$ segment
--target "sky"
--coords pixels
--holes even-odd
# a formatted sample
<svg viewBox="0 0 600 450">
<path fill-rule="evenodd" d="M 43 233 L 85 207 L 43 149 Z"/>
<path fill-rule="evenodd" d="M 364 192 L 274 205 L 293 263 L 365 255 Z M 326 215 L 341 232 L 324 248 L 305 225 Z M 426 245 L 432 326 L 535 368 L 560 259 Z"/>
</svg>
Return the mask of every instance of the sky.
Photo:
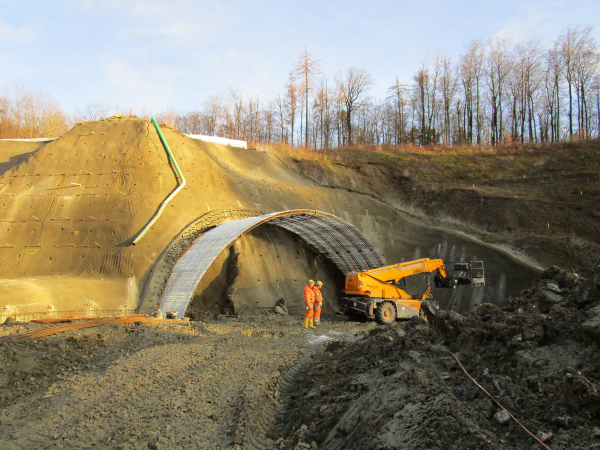
<svg viewBox="0 0 600 450">
<path fill-rule="evenodd" d="M 363 0 L 307 0 L 303 1 L 269 0 L 240 1 L 170 0 L 0 0 L 0 87 L 16 84 L 51 95 L 70 114 L 92 102 L 100 102 L 137 111 L 161 112 L 170 109 L 181 111 L 199 109 L 210 95 L 226 96 L 233 87 L 245 96 L 256 95 L 266 101 L 283 91 L 291 70 L 306 47 L 331 81 L 337 73 L 352 67 L 369 70 L 374 80 L 370 95 L 382 99 L 398 75 L 402 83 L 410 83 L 412 75 L 427 55 L 442 50 L 456 59 L 471 41 L 499 36 L 522 42 L 535 39 L 547 48 L 568 26 L 595 26 L 593 36 L 600 45 L 600 0 L 541 1 L 515 0 L 456 0 L 452 1 L 432 0 Z"/>
</svg>

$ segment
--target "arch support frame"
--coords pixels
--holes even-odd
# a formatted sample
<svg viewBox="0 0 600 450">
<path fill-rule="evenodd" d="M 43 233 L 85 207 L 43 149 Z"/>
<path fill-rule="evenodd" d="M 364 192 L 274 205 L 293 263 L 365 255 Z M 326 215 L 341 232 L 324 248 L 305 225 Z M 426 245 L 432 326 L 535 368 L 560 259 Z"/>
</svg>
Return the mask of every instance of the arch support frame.
<svg viewBox="0 0 600 450">
<path fill-rule="evenodd" d="M 347 222 L 333 215 L 318 211 L 301 209 L 260 215 L 222 223 L 198 237 L 181 255 L 173 267 L 160 299 L 159 310 L 163 312 L 174 310 L 179 318 L 183 317 L 192 298 L 196 287 L 215 260 L 237 239 L 260 225 L 267 223 L 281 228 L 296 235 L 330 261 L 343 273 L 366 270 L 386 265 L 383 258 L 361 231 Z"/>
</svg>

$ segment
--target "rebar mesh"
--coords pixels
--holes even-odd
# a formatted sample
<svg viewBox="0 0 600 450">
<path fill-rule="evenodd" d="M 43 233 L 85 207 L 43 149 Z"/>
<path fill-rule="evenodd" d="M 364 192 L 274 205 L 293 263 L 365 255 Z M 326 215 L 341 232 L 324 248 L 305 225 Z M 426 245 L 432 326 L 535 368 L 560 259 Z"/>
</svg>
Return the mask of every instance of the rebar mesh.
<svg viewBox="0 0 600 450">
<path fill-rule="evenodd" d="M 216 258 L 238 238 L 259 225 L 266 223 L 279 227 L 295 234 L 338 267 L 342 273 L 365 270 L 386 265 L 385 261 L 359 229 L 335 216 L 314 210 L 294 210 L 262 215 L 224 223 L 207 232 L 195 240 L 174 265 L 162 295 L 159 308 L 163 312 L 175 310 L 178 318 L 182 318 L 197 286 Z"/>
</svg>

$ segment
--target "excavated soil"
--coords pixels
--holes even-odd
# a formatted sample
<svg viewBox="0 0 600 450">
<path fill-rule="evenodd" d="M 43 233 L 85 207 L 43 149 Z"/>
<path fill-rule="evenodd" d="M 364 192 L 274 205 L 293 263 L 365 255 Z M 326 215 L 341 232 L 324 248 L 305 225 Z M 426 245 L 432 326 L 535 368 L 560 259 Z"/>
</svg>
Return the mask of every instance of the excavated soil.
<svg viewBox="0 0 600 450">
<path fill-rule="evenodd" d="M 575 273 L 553 268 L 545 272 L 529 289 L 497 306 L 486 304 L 467 314 L 436 310 L 430 306 L 426 309 L 428 321 L 416 318 L 408 323 L 374 328 L 364 334 L 364 338 L 355 343 L 341 342 L 329 343 L 324 353 L 316 358 L 302 381 L 294 407 L 292 433 L 285 441 L 284 448 L 298 448 L 298 442 L 309 443 L 316 441 L 322 449 L 533 449 L 542 447 L 514 421 L 505 422 L 497 416 L 503 406 L 529 430 L 553 449 L 588 449 L 600 447 L 600 363 L 598 357 L 600 330 L 600 280 L 587 281 Z M 494 401 L 466 376 L 452 354 L 456 356 L 471 376 L 494 397 Z"/>
<path fill-rule="evenodd" d="M 1 328 L 0 359 L 2 392 L 0 400 L 1 449 L 66 448 L 165 449 L 170 448 L 251 449 L 533 449 L 542 447 L 514 421 L 503 421 L 499 404 L 554 450 L 600 448 L 600 361 L 598 357 L 600 330 L 600 279 L 587 280 L 574 272 L 550 268 L 526 290 L 499 305 L 485 304 L 470 313 L 459 314 L 426 306 L 428 322 L 419 318 L 386 326 L 348 321 L 341 316 L 325 316 L 323 326 L 313 331 L 302 328 L 300 316 L 283 316 L 267 313 L 229 317 L 215 316 L 196 322 L 119 325 L 64 334 L 33 341 L 15 340 L 17 334 L 43 327 L 35 324 L 6 324 Z M 474 379 L 494 397 L 494 401 L 465 375 L 452 352 Z"/>
<path fill-rule="evenodd" d="M 58 448 L 185 449 L 273 448 L 273 441 L 287 433 L 290 414 L 290 398 L 313 356 L 323 352 L 325 342 L 336 340 L 356 340 L 361 332 L 376 325 L 351 323 L 336 317 L 324 317 L 324 325 L 316 331 L 303 329 L 301 318 L 268 314 L 225 318 L 218 316 L 202 322 L 180 322 L 153 324 L 119 325 L 68 333 L 34 341 L 14 340 L 15 335 L 43 327 L 36 324 L 4 324 L 0 332 L 7 337 L 0 344 L 0 383 L 3 388 L 0 397 L 0 449 Z"/>
<path fill-rule="evenodd" d="M 496 413 L 501 409 L 467 377 L 449 351 L 453 352 L 471 375 L 530 430 L 556 449 L 600 447 L 598 339 L 600 335 L 600 295 L 597 278 L 589 279 L 552 267 L 530 285 L 540 268 L 448 229 L 429 226 L 368 195 L 321 185 L 290 170 L 271 154 L 194 141 L 172 130 L 162 129 L 188 182 L 139 244 L 131 246 L 132 240 L 178 183 L 159 139 L 147 120 L 116 118 L 79 124 L 63 137 L 49 143 L 0 143 L 0 319 L 37 314 L 110 314 L 138 309 L 156 263 L 174 239 L 203 215 L 235 208 L 271 212 L 304 208 L 332 213 L 359 228 L 390 263 L 426 257 L 455 261 L 484 260 L 486 271 L 486 288 L 464 289 L 457 302 L 461 314 L 426 307 L 428 322 L 418 319 L 387 326 L 349 321 L 335 314 L 340 283 L 327 269 L 327 263 L 291 234 L 264 225 L 239 239 L 216 262 L 198 288 L 188 315 L 194 320 L 105 326 L 28 341 L 16 339 L 19 335 L 45 326 L 10 322 L 0 326 L 0 449 L 61 448 L 166 449 L 170 448 L 271 449 L 414 449 L 453 448 L 530 449 L 540 445 L 514 422 L 501 424 Z M 302 328 L 302 289 L 308 277 L 326 281 L 324 326 L 314 331 Z M 427 278 L 410 277 L 408 291 L 419 293 L 427 288 Z M 274 315 L 273 305 L 285 302 L 291 315 Z M 443 307 L 452 291 L 433 292 Z M 158 302 L 159 285 L 147 301 L 149 306 Z"/>
<path fill-rule="evenodd" d="M 539 272 L 539 268 L 522 262 L 506 253 L 445 229 L 431 227 L 368 195 L 322 186 L 287 168 L 279 159 L 268 153 L 197 141 L 165 127 L 162 131 L 186 179 L 186 185 L 172 200 L 142 240 L 131 246 L 133 240 L 177 185 L 176 173 L 150 121 L 134 118 L 114 117 L 109 119 L 80 123 L 59 139 L 48 143 L 9 141 L 0 141 L 0 322 L 11 316 L 26 320 L 45 314 L 69 316 L 122 314 L 141 308 L 145 312 L 154 313 L 163 286 L 150 277 L 161 254 L 167 250 L 173 239 L 199 218 L 219 210 L 248 209 L 270 213 L 294 209 L 319 210 L 338 216 L 361 230 L 390 264 L 425 257 L 453 260 L 484 260 L 486 265 L 486 288 L 476 296 L 464 295 L 459 302 L 463 310 L 483 301 L 496 302 L 506 294 L 518 293 Z M 245 267 L 232 285 L 222 287 L 218 265 L 204 281 L 204 297 L 197 302 L 208 312 L 221 303 L 222 291 L 235 292 L 231 300 L 238 306 L 273 307 L 280 298 L 287 297 L 290 307 L 302 309 L 301 293 L 307 278 L 324 277 L 323 265 L 315 262 L 318 256 L 299 245 L 291 234 L 286 235 L 261 228 L 241 242 L 240 264 Z M 157 289 L 150 298 L 142 298 L 145 287 L 151 284 Z M 426 279 L 412 287 L 416 293 L 427 290 Z M 326 278 L 328 287 L 335 284 Z"/>
</svg>

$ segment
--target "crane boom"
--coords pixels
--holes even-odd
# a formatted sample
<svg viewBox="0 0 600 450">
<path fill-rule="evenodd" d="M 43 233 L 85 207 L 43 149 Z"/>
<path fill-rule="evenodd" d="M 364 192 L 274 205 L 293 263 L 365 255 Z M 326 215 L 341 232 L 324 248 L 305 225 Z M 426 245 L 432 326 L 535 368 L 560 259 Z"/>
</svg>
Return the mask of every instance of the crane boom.
<svg viewBox="0 0 600 450">
<path fill-rule="evenodd" d="M 360 272 L 352 272 L 347 274 L 341 305 L 349 313 L 360 313 L 373 317 L 381 323 L 386 323 L 390 320 L 419 314 L 421 302 L 433 297 L 430 287 L 424 294 L 416 295 L 410 295 L 402 288 L 406 286 L 405 278 L 413 275 L 429 273 L 435 273 L 435 287 L 452 288 L 464 284 L 480 285 L 485 284 L 484 277 L 483 262 L 478 261 L 459 263 L 452 263 L 450 271 L 441 259 L 432 260 L 427 258 L 390 265 Z"/>
<path fill-rule="evenodd" d="M 431 260 L 425 257 L 424 259 L 416 260 L 404 263 L 400 263 L 380 268 L 373 269 L 363 272 L 383 281 L 398 280 L 407 276 L 422 273 L 430 273 L 435 271 L 444 278 L 446 278 L 445 265 L 441 259 Z"/>
<path fill-rule="evenodd" d="M 428 292 L 423 295 L 409 295 L 399 287 L 406 284 L 401 282 L 405 277 L 422 273 L 429 273 L 436 272 L 437 277 L 441 280 L 447 280 L 446 271 L 446 267 L 441 259 L 431 260 L 427 258 L 406 262 L 369 270 L 357 273 L 349 273 L 346 278 L 345 295 L 361 295 L 370 297 L 387 298 L 418 299 L 432 298 Z"/>
</svg>

